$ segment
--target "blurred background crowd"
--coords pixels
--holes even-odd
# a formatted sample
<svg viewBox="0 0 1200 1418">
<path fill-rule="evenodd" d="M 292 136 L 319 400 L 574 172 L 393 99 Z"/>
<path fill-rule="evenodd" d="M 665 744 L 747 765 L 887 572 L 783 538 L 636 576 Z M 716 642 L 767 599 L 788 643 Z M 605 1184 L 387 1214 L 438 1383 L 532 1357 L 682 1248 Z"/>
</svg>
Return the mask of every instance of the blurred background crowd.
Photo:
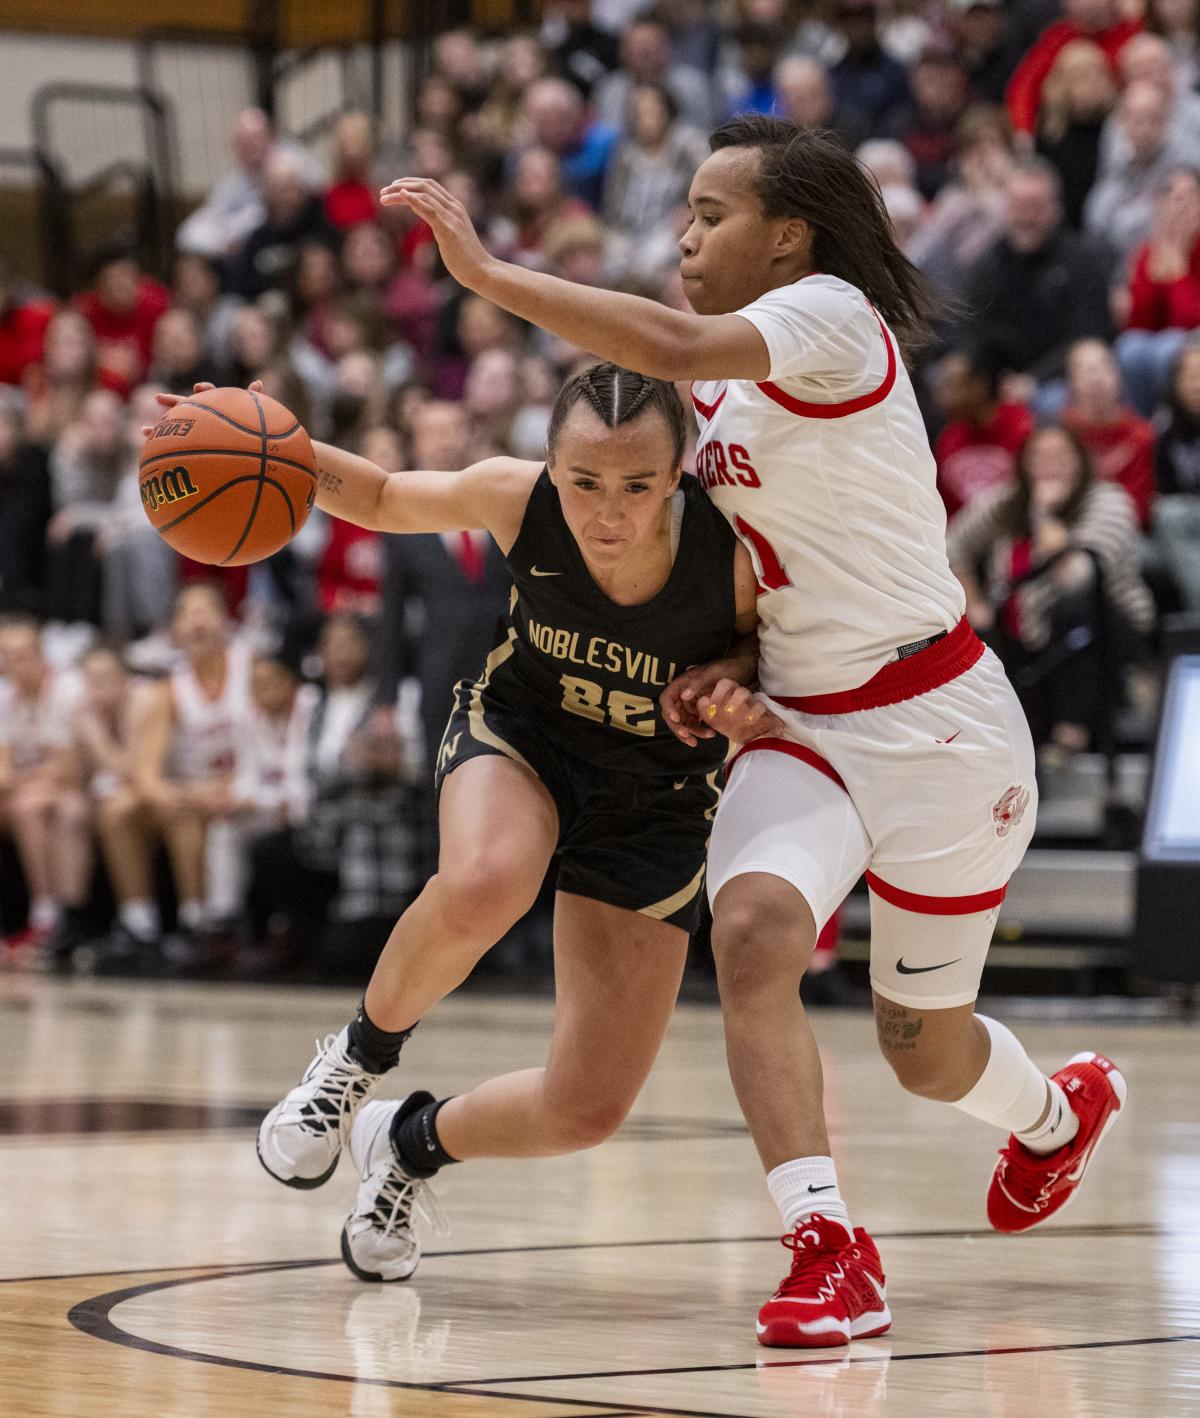
<svg viewBox="0 0 1200 1418">
<path fill-rule="evenodd" d="M 587 355 L 514 320 L 447 277 L 427 226 L 376 201 L 380 184 L 404 172 L 438 179 L 463 201 L 495 254 L 575 281 L 622 288 L 686 309 L 675 263 L 688 186 L 714 124 L 741 111 L 772 113 L 836 132 L 877 178 L 901 245 L 945 295 L 936 338 L 914 367 L 935 450 L 952 554 L 974 624 L 1005 659 L 1049 764 L 1150 732 L 1164 615 L 1200 609 L 1200 12 L 1199 0 L 621 0 L 547 0 L 540 29 L 489 37 L 460 29 L 437 38 L 402 132 L 379 132 L 365 113 L 343 113 L 323 156 L 280 138 L 259 109 L 231 115 L 228 171 L 177 229 L 173 269 L 149 273 L 121 248 L 102 254 L 85 289 L 59 302 L 18 280 L 0 259 L 0 919 L 10 960 L 116 972 L 358 976 L 435 860 L 431 768 L 455 681 L 480 669 L 506 594 L 503 563 L 483 534 L 386 539 L 314 513 L 297 542 L 265 564 L 219 572 L 179 559 L 148 527 L 137 494 L 139 427 L 155 419 L 154 391 L 259 380 L 313 432 L 390 468 L 455 468 L 496 453 L 540 459 L 555 388 Z M 531 927 L 497 959 L 528 963 L 546 949 L 544 929 Z"/>
</svg>

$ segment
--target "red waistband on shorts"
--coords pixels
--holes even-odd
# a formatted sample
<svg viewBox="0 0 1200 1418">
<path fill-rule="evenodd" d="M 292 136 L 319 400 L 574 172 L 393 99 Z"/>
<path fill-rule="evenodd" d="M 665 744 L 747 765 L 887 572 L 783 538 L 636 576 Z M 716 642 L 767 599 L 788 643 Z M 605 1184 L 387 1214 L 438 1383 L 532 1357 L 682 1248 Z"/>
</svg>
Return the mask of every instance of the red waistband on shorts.
<svg viewBox="0 0 1200 1418">
<path fill-rule="evenodd" d="M 931 646 L 907 658 L 886 664 L 869 680 L 855 689 L 825 694 L 798 697 L 770 696 L 785 708 L 812 714 L 833 715 L 883 707 L 916 697 L 948 683 L 972 667 L 983 654 L 984 647 L 964 616 L 955 628 Z"/>
</svg>

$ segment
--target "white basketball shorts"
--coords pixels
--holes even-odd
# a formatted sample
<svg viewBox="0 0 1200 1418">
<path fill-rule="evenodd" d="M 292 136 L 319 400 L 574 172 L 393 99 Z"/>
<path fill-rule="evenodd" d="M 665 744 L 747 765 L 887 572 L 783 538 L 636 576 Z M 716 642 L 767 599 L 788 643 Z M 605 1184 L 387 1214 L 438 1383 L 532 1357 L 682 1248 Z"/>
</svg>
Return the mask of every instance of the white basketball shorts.
<svg viewBox="0 0 1200 1418">
<path fill-rule="evenodd" d="M 896 1003 L 923 1009 L 951 1008 L 974 1001 L 1000 903 L 1032 836 L 1037 797 L 1033 743 L 1021 707 L 996 657 L 974 641 L 974 663 L 948 681 L 898 702 L 847 712 L 812 713 L 787 707 L 799 701 L 770 702 L 787 727 L 786 738 L 753 740 L 733 758 L 711 841 L 707 873 L 709 897 L 716 908 L 722 887 L 742 873 L 768 873 L 789 882 L 805 898 L 820 929 L 865 870 L 871 902 L 871 982 L 876 993 Z"/>
</svg>

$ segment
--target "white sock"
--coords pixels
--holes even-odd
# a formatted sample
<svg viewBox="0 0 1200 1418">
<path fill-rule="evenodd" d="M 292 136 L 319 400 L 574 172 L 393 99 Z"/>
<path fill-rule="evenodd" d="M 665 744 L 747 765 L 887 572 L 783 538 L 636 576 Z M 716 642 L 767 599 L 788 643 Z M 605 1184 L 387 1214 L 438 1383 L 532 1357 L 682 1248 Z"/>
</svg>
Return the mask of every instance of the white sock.
<svg viewBox="0 0 1200 1418">
<path fill-rule="evenodd" d="M 196 900 L 188 900 L 180 903 L 177 914 L 179 925 L 185 930 L 191 931 L 198 930 L 205 922 L 205 910 L 203 902 Z"/>
<path fill-rule="evenodd" d="M 1066 1104 L 1065 1096 L 1058 1087 L 1035 1066 L 1016 1037 L 1001 1023 L 985 1016 L 976 1015 L 990 1035 L 991 1049 L 987 1063 L 978 1081 L 966 1095 L 952 1104 L 956 1109 L 1015 1134 L 1025 1143 L 1027 1133 L 1036 1132 L 1039 1142 L 1030 1150 L 1049 1153 L 1070 1141 L 1078 1127 L 1078 1120 Z M 1061 1113 L 1052 1105 L 1045 1125 L 1038 1127 L 1049 1100 L 1063 1104 Z"/>
<path fill-rule="evenodd" d="M 33 900 L 30 905 L 29 914 L 29 924 L 34 930 L 43 931 L 49 931 L 54 929 L 58 922 L 59 916 L 59 905 L 53 897 L 41 897 Z"/>
<path fill-rule="evenodd" d="M 1054 1079 L 1047 1079 L 1050 1092 L 1050 1106 L 1042 1126 L 1015 1133 L 1019 1141 L 1029 1150 L 1041 1156 L 1056 1151 L 1074 1139 L 1078 1131 L 1079 1120 L 1070 1107 L 1064 1090 Z"/>
<path fill-rule="evenodd" d="M 813 1156 L 789 1161 L 773 1169 L 767 1176 L 767 1186 L 783 1218 L 787 1232 L 794 1231 L 799 1224 L 815 1213 L 840 1221 L 852 1232 L 846 1204 L 839 1193 L 834 1162 L 829 1156 Z"/>
<path fill-rule="evenodd" d="M 120 905 L 118 915 L 119 922 L 129 933 L 142 940 L 151 940 L 160 934 L 160 918 L 157 904 L 147 899 L 134 899 Z"/>
</svg>

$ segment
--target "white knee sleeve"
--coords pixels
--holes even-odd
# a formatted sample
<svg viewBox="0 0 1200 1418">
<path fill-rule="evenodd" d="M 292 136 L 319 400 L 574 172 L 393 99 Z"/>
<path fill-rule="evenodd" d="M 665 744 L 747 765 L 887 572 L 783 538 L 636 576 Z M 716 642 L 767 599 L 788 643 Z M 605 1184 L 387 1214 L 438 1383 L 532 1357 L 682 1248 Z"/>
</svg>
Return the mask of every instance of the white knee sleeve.
<svg viewBox="0 0 1200 1418">
<path fill-rule="evenodd" d="M 975 1015 L 990 1034 L 991 1048 L 987 1063 L 978 1081 L 966 1095 L 952 1104 L 956 1109 L 1013 1133 L 1027 1131 L 1035 1125 L 1045 1110 L 1048 1096 L 1048 1081 L 1029 1058 L 1020 1042 L 1003 1024 L 982 1015 Z"/>
</svg>

